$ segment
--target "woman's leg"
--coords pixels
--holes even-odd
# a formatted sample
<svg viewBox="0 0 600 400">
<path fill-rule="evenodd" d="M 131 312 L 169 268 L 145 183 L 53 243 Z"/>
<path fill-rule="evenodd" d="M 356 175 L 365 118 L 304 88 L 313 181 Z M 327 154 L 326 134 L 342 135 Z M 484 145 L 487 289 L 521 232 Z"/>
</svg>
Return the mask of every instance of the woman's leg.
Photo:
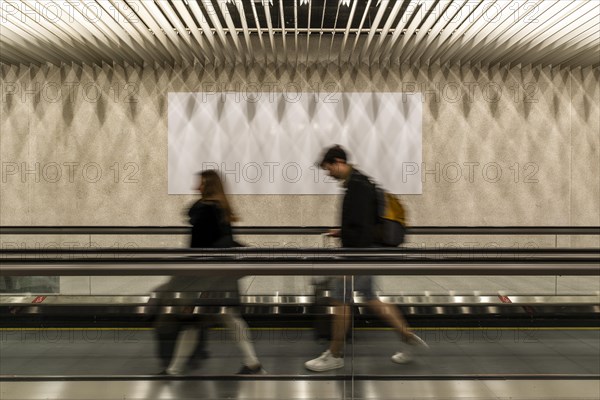
<svg viewBox="0 0 600 400">
<path fill-rule="evenodd" d="M 197 328 L 183 329 L 179 334 L 177 340 L 174 353 L 168 368 L 167 368 L 166 372 L 171 375 L 182 373 L 189 358 L 194 351 L 197 342 L 198 334 Z"/>
<path fill-rule="evenodd" d="M 232 309 L 228 309 L 226 314 L 222 315 L 222 320 L 227 329 L 231 331 L 236 342 L 243 356 L 243 364 L 251 368 L 260 366 L 260 362 L 257 357 L 252 343 L 249 337 L 250 333 L 247 324 L 241 317 L 238 312 Z"/>
</svg>

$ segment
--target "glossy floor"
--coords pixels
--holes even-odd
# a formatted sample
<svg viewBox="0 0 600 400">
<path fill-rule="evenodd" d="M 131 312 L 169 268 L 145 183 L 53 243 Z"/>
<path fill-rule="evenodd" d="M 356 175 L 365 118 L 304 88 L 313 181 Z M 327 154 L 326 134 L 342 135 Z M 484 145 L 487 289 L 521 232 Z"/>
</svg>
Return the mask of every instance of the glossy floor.
<svg viewBox="0 0 600 400">
<path fill-rule="evenodd" d="M 179 400 L 204 399 L 219 400 L 224 399 L 265 400 L 298 400 L 302 399 L 321 400 L 354 399 L 402 400 L 427 399 L 456 400 L 460 399 L 479 400 L 506 400 L 510 399 L 535 400 L 597 400 L 600 396 L 600 384 L 594 380 L 462 380 L 438 381 L 419 380 L 415 381 L 307 381 L 303 380 L 289 381 L 276 381 L 268 380 L 258 381 L 129 380 L 125 381 L 0 382 L 0 397 L 4 400 L 108 400 L 125 399 L 148 400 L 175 399 Z"/>
<path fill-rule="evenodd" d="M 389 358 L 396 352 L 409 347 L 401 343 L 394 331 L 383 328 L 359 328 L 354 330 L 347 342 L 344 368 L 320 374 L 304 370 L 304 362 L 317 356 L 327 348 L 327 343 L 316 340 L 312 329 L 286 329 L 264 328 L 241 333 L 253 337 L 258 356 L 271 376 L 286 377 L 334 376 L 391 377 L 406 379 L 411 377 L 440 378 L 496 375 L 505 376 L 564 375 L 575 376 L 600 375 L 600 328 L 571 329 L 563 328 L 527 329 L 485 328 L 439 328 L 417 329 L 417 333 L 430 344 L 430 352 L 416 352 L 414 362 L 404 365 L 395 364 Z M 63 329 L 0 330 L 0 374 L 6 376 L 68 376 L 77 377 L 94 376 L 115 377 L 155 375 L 162 370 L 157 353 L 157 344 L 152 329 Z M 190 376 L 232 376 L 241 366 L 240 352 L 230 332 L 219 328 L 208 329 L 206 348 L 210 356 L 185 372 Z"/>
</svg>

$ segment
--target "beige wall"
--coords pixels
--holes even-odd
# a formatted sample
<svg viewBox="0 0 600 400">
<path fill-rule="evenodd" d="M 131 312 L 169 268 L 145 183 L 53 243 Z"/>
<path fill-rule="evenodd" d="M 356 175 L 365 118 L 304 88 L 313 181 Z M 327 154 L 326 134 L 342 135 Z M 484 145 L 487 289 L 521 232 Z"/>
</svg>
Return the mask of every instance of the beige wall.
<svg viewBox="0 0 600 400">
<path fill-rule="evenodd" d="M 255 90 L 255 83 L 263 90 L 290 90 L 381 91 L 426 91 L 423 118 L 423 159 L 427 170 L 436 171 L 423 176 L 423 195 L 403 196 L 414 225 L 600 225 L 600 155 L 600 69 L 573 70 L 513 68 L 498 69 L 422 67 L 362 68 L 313 67 L 296 69 L 249 67 L 217 71 L 188 68 L 83 67 L 73 66 L 32 68 L 2 65 L 1 70 L 2 97 L 0 154 L 2 169 L 0 225 L 178 225 L 186 223 L 183 213 L 194 196 L 167 195 L 167 93 L 171 91 L 234 90 Z M 337 200 L 335 196 L 234 196 L 234 203 L 245 225 L 333 225 L 337 219 Z M 32 170 L 39 162 L 39 172 L 23 174 L 24 166 Z M 478 163 L 469 182 L 469 163 Z M 493 182 L 497 166 L 503 174 L 498 182 Z M 461 167 L 462 178 L 455 179 L 457 165 Z M 57 165 L 63 175 L 56 181 Z M 95 181 L 98 168 L 103 174 Z M 88 175 L 81 174 L 86 164 Z M 586 238 L 572 240 L 588 243 Z M 113 168 L 121 170 L 117 178 Z M 125 179 L 135 171 L 134 179 Z M 71 167 L 64 163 L 80 163 Z"/>
</svg>

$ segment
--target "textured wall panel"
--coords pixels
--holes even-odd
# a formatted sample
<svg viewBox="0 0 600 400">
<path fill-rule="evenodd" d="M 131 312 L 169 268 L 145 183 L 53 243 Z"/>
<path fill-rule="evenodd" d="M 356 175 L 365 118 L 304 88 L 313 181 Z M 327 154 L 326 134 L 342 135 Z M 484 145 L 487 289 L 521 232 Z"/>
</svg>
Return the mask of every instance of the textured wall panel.
<svg viewBox="0 0 600 400">
<path fill-rule="evenodd" d="M 404 196 L 413 225 L 597 225 L 600 221 L 598 172 L 599 160 L 599 70 L 513 69 L 481 69 L 474 67 L 337 68 L 332 65 L 293 69 L 253 67 L 214 71 L 195 68 L 173 69 L 167 66 L 153 69 L 72 66 L 31 68 L 2 66 L 2 87 L 1 150 L 3 178 L 0 190 L 2 204 L 1 225 L 178 225 L 186 223 L 185 211 L 194 200 L 192 195 L 167 195 L 167 93 L 175 91 L 201 91 L 209 85 L 225 91 L 269 85 L 281 90 L 293 85 L 303 91 L 395 91 L 423 92 L 423 165 L 419 166 L 424 195 Z M 233 201 L 244 225 L 330 225 L 336 223 L 338 195 L 308 196 L 234 196 Z M 57 180 L 57 167 L 62 174 Z"/>
</svg>

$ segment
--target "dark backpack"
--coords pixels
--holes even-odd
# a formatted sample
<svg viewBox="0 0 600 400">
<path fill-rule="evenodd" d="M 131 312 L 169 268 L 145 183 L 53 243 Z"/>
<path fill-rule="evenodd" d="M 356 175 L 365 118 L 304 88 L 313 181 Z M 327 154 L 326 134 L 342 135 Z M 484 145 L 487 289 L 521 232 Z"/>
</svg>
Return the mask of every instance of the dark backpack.
<svg viewBox="0 0 600 400">
<path fill-rule="evenodd" d="M 406 213 L 405 209 L 397 198 L 397 197 L 375 184 L 374 184 L 376 193 L 377 203 L 377 213 L 379 221 L 379 241 L 385 246 L 397 246 L 403 243 L 406 229 Z"/>
</svg>

